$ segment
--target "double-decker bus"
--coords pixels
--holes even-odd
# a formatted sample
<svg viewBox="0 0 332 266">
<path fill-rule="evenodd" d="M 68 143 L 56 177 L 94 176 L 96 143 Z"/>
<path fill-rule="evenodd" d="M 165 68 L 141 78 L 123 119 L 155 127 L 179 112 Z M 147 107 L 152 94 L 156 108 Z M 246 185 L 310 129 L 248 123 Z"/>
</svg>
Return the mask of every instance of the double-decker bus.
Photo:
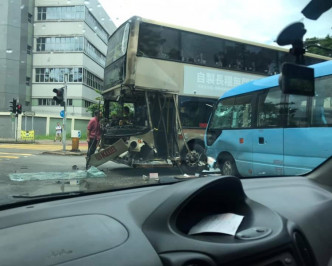
<svg viewBox="0 0 332 266">
<path fill-rule="evenodd" d="M 281 63 L 292 60 L 286 50 L 275 47 L 248 42 L 214 34 L 187 29 L 137 17 L 132 17 L 118 28 L 109 39 L 102 95 L 104 102 L 104 114 L 105 118 L 103 123 L 102 150 L 122 139 L 129 149 L 113 160 L 137 167 L 164 166 L 181 165 L 185 172 L 195 172 L 204 168 L 206 164 L 204 140 L 204 133 L 213 105 L 221 94 L 238 85 L 269 75 L 277 73 Z M 325 61 L 323 57 L 310 55 L 306 57 L 309 64 Z"/>
</svg>

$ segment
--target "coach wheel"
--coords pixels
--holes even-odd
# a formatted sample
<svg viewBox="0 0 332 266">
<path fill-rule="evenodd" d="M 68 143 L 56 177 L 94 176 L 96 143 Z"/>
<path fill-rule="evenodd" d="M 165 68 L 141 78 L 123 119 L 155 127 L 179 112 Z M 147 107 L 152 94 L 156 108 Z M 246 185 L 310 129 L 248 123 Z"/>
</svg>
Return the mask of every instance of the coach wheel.
<svg viewBox="0 0 332 266">
<path fill-rule="evenodd" d="M 220 169 L 222 175 L 226 175 L 239 176 L 239 174 L 234 160 L 232 156 L 228 155 L 224 155 L 226 156 L 223 156 L 219 163 Z"/>
</svg>

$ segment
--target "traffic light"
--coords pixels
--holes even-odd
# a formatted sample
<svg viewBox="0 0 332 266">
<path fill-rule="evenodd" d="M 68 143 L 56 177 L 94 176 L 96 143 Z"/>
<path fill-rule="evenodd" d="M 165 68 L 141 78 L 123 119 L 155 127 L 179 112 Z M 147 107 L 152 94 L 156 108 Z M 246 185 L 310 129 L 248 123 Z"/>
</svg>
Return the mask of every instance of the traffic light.
<svg viewBox="0 0 332 266">
<path fill-rule="evenodd" d="M 55 103 L 62 105 L 60 106 L 64 106 L 64 89 L 63 87 L 59 89 L 54 88 L 53 91 L 55 94 L 56 92 L 56 96 L 53 97 L 53 100 L 57 102 Z"/>
<path fill-rule="evenodd" d="M 16 106 L 17 108 L 16 102 L 17 104 L 16 98 L 15 100 L 14 97 L 12 102 L 10 102 L 10 111 L 15 114 L 16 114 Z"/>
<path fill-rule="evenodd" d="M 22 112 L 22 105 L 18 104 L 17 103 L 16 108 L 17 114 L 21 114 Z"/>
</svg>

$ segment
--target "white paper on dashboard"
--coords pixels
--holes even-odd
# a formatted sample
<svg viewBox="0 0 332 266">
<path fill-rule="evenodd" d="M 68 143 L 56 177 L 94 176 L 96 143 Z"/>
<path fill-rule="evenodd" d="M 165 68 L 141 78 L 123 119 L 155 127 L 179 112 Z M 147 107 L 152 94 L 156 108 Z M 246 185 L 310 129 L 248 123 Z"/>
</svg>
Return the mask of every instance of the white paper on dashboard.
<svg viewBox="0 0 332 266">
<path fill-rule="evenodd" d="M 223 213 L 225 214 L 220 214 L 208 216 L 203 219 L 197 224 L 190 229 L 189 233 L 190 235 L 194 234 L 205 233 L 221 233 L 225 234 L 232 235 L 234 236 L 242 221 L 244 217 L 244 216 L 239 215 L 231 213 Z"/>
</svg>

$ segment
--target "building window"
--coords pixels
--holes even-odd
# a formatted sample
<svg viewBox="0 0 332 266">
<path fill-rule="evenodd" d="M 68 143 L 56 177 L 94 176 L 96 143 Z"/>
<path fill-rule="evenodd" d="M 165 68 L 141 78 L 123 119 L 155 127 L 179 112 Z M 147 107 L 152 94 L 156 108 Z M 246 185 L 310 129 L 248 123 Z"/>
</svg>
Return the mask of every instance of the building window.
<svg viewBox="0 0 332 266">
<path fill-rule="evenodd" d="M 32 23 L 32 14 L 28 13 L 28 22 L 31 23 Z"/>
<path fill-rule="evenodd" d="M 38 7 L 38 11 L 37 18 L 39 20 L 84 20 L 84 14 L 85 10 L 84 6 L 66 6 L 64 7 Z"/>
<path fill-rule="evenodd" d="M 88 10 L 86 7 L 86 22 L 97 34 L 106 44 L 108 40 L 108 34 L 100 24 Z"/>
<path fill-rule="evenodd" d="M 67 99 L 67 106 L 72 106 L 73 104 L 73 100 L 71 99 Z"/>
<path fill-rule="evenodd" d="M 104 67 L 105 65 L 106 57 L 93 45 L 86 39 L 85 38 L 85 42 L 84 51 L 90 56 L 98 63 Z"/>
<path fill-rule="evenodd" d="M 42 98 L 38 99 L 38 105 L 43 106 L 55 106 L 56 104 L 56 102 L 51 98 Z"/>
<path fill-rule="evenodd" d="M 63 52 L 74 51 L 83 51 L 83 42 L 84 38 L 82 37 L 76 36 L 74 37 L 41 37 L 37 38 L 37 51 L 59 51 Z"/>
<path fill-rule="evenodd" d="M 32 50 L 32 46 L 28 45 L 27 46 L 27 54 L 31 54 Z"/>
<path fill-rule="evenodd" d="M 51 98 L 42 98 L 38 99 L 38 105 L 43 106 L 55 106 L 57 105 L 55 101 Z M 67 106 L 72 106 L 73 104 L 73 100 L 71 99 L 67 99 Z"/>
<path fill-rule="evenodd" d="M 88 86 L 94 88 L 92 89 L 102 90 L 103 86 L 103 80 L 99 78 L 95 75 L 85 69 L 84 70 L 84 75 L 83 83 Z"/>
<path fill-rule="evenodd" d="M 97 20 L 93 16 L 85 6 L 63 6 L 61 7 L 38 7 L 37 20 L 41 21 L 42 20 L 85 20 L 86 22 L 96 33 L 106 44 L 108 40 L 108 34 Z"/>
<path fill-rule="evenodd" d="M 30 79 L 30 77 L 26 77 L 26 85 L 29 86 L 30 86 L 31 77 Z"/>
<path fill-rule="evenodd" d="M 46 18 L 46 9 L 48 8 L 44 7 L 38 7 L 37 20 L 45 20 Z"/>
<path fill-rule="evenodd" d="M 82 82 L 83 78 L 83 69 L 81 68 L 36 68 L 35 81 L 36 82 L 51 82 L 53 83 L 58 82 L 63 83 L 64 81 L 64 75 L 67 74 L 68 76 L 68 82 L 75 82 L 79 83 Z"/>
<path fill-rule="evenodd" d="M 88 101 L 84 100 L 85 109 L 86 108 L 87 108 L 93 104 L 93 102 Z"/>
<path fill-rule="evenodd" d="M 35 68 L 35 82 L 43 82 L 60 83 L 64 83 L 64 75 L 67 74 L 68 76 L 68 82 L 81 83 L 98 90 L 102 90 L 103 86 L 103 80 L 85 69 L 81 68 L 77 68 Z"/>
<path fill-rule="evenodd" d="M 46 52 L 53 51 L 65 52 L 80 51 L 84 51 L 93 59 L 102 66 L 104 67 L 106 59 L 105 55 L 100 52 L 95 46 L 91 44 L 88 40 L 81 36 L 77 36 L 73 37 L 41 37 L 37 38 L 37 51 L 48 51 Z"/>
</svg>

